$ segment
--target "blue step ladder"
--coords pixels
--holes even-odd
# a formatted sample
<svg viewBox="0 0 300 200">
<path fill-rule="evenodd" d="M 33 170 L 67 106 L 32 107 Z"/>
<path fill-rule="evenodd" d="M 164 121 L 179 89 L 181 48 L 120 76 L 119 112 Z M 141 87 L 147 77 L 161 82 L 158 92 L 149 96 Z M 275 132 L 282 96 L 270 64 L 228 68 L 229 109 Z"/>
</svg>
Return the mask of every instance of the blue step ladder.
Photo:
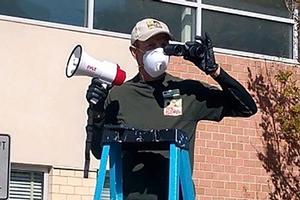
<svg viewBox="0 0 300 200">
<path fill-rule="evenodd" d="M 179 200 L 179 187 L 181 187 L 184 200 L 195 200 L 195 193 L 192 178 L 191 168 L 188 147 L 188 139 L 184 132 L 177 129 L 168 129 L 144 131 L 134 129 L 124 128 L 117 126 L 106 126 L 104 133 L 103 131 L 102 141 L 103 145 L 99 169 L 98 172 L 94 196 L 94 200 L 100 200 L 104 186 L 107 162 L 109 157 L 110 200 L 123 200 L 122 173 L 122 165 L 121 152 L 123 147 L 132 145 L 140 147 L 143 149 L 149 149 L 154 150 L 155 148 L 160 149 L 163 147 L 168 149 L 170 153 L 169 168 L 169 183 L 168 200 Z"/>
</svg>

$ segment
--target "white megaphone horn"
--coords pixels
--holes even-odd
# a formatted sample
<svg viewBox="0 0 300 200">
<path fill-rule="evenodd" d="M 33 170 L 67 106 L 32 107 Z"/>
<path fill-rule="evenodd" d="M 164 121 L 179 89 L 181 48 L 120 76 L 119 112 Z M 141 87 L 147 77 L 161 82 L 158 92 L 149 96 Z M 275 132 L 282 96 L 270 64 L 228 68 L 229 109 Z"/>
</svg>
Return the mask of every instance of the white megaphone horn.
<svg viewBox="0 0 300 200">
<path fill-rule="evenodd" d="M 82 46 L 81 45 L 77 45 L 72 51 L 69 57 L 66 67 L 66 76 L 69 78 L 73 76 L 83 76 L 96 77 L 100 79 L 103 83 L 105 85 L 122 85 L 126 78 L 126 72 L 121 69 L 117 64 L 111 62 L 105 61 L 99 61 L 85 53 Z M 94 104 L 97 102 L 93 102 Z"/>
</svg>

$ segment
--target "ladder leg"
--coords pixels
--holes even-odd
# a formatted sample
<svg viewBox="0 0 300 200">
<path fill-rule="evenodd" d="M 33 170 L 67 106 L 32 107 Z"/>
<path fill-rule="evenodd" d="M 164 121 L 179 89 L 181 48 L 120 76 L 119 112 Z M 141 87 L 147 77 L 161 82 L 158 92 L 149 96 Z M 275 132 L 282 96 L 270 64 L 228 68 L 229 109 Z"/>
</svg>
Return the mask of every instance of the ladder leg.
<svg viewBox="0 0 300 200">
<path fill-rule="evenodd" d="M 122 166 L 121 149 L 121 145 L 119 144 L 112 144 L 113 149 L 112 147 L 110 154 L 110 199 L 113 200 L 123 200 L 122 180 Z"/>
<path fill-rule="evenodd" d="M 180 150 L 175 144 L 170 144 L 170 151 L 169 176 L 169 195 L 168 200 L 178 200 L 179 198 L 179 170 L 180 164 L 179 160 Z"/>
<path fill-rule="evenodd" d="M 182 149 L 180 155 L 180 164 L 181 168 L 180 173 L 180 182 L 182 187 L 183 197 L 184 200 L 194 200 L 195 198 L 195 194 L 194 187 L 192 179 L 191 167 L 190 163 L 189 154 L 187 150 Z"/>
<path fill-rule="evenodd" d="M 110 147 L 109 145 L 104 145 L 102 149 L 102 151 L 100 163 L 99 170 L 98 170 L 96 186 L 94 196 L 94 200 L 101 200 L 101 196 L 104 185 L 105 179 L 106 170 L 107 160 L 109 155 Z"/>
</svg>

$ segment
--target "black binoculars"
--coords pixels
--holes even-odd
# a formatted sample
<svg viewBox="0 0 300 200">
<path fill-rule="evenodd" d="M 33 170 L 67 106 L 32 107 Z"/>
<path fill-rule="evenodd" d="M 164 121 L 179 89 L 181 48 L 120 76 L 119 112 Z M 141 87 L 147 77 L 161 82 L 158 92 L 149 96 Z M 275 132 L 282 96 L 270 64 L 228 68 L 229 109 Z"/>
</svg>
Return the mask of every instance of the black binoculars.
<svg viewBox="0 0 300 200">
<path fill-rule="evenodd" d="M 184 44 L 169 44 L 164 47 L 164 51 L 165 55 L 176 56 L 193 57 L 197 57 L 201 58 L 204 57 L 205 50 L 206 50 L 204 45 L 198 42 L 188 42 Z"/>
</svg>

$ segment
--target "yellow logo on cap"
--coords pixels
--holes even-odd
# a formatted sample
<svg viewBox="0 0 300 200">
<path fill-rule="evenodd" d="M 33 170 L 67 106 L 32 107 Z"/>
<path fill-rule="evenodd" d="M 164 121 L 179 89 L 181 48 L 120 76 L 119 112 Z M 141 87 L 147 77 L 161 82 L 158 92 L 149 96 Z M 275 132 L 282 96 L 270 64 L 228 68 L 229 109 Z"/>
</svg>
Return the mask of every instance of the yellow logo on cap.
<svg viewBox="0 0 300 200">
<path fill-rule="evenodd" d="M 162 26 L 159 21 L 154 20 L 150 20 L 146 22 L 148 29 L 161 28 L 162 28 Z"/>
</svg>

